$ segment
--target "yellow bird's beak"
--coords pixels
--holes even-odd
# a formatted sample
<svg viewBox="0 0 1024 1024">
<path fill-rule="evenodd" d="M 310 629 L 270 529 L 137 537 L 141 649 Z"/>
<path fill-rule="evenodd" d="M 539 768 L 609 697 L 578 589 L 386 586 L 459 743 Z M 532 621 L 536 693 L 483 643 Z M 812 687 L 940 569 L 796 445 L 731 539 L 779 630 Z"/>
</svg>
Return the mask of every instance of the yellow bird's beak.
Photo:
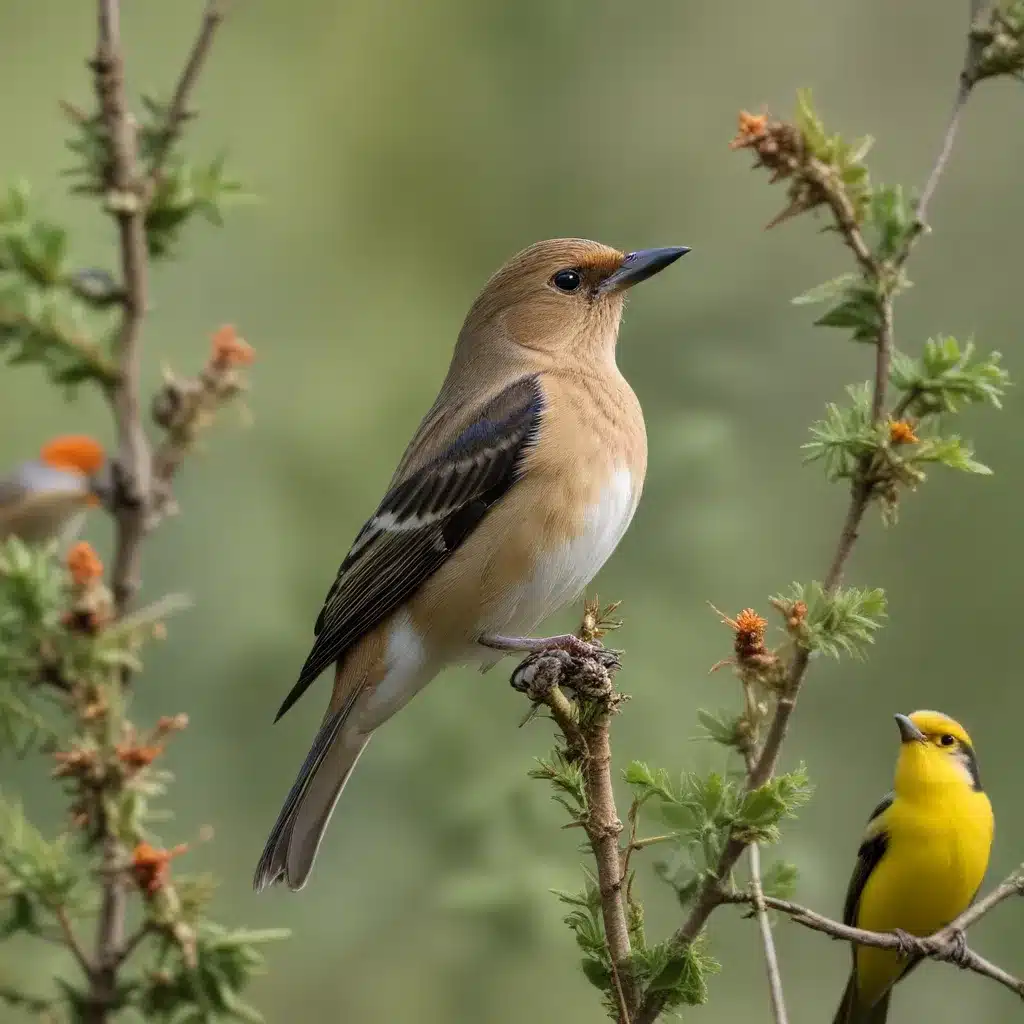
<svg viewBox="0 0 1024 1024">
<path fill-rule="evenodd" d="M 896 714 L 894 717 L 900 732 L 902 743 L 917 742 L 926 742 L 926 737 L 922 731 L 914 724 L 908 716 L 901 714 Z"/>
</svg>

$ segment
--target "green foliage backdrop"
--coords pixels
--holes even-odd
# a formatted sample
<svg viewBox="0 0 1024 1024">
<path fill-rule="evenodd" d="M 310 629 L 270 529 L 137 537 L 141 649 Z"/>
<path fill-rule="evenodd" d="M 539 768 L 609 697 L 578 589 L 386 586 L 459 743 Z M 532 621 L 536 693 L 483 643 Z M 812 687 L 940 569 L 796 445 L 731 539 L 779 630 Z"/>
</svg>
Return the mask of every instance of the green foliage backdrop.
<svg viewBox="0 0 1024 1024">
<path fill-rule="evenodd" d="M 194 725 L 170 751 L 180 834 L 214 822 L 217 838 L 188 853 L 189 869 L 209 868 L 223 878 L 218 916 L 241 924 L 291 926 L 294 938 L 269 950 L 270 972 L 250 994 L 271 1021 L 592 1021 L 595 1009 L 549 888 L 577 887 L 576 836 L 559 831 L 559 812 L 525 771 L 550 746 L 545 724 L 517 730 L 523 703 L 499 674 L 448 673 L 381 733 L 347 791 L 308 891 L 254 898 L 251 868 L 323 708 L 326 685 L 276 727 L 271 716 L 301 662 L 323 591 L 440 381 L 461 316 L 487 275 L 512 252 L 542 236 L 586 235 L 626 248 L 681 243 L 695 247 L 683 266 L 634 295 L 622 336 L 620 361 L 646 408 L 651 450 L 648 488 L 633 527 L 599 582 L 602 595 L 624 599 L 626 666 L 618 681 L 635 699 L 616 727 L 616 757 L 707 770 L 719 755 L 694 742 L 696 705 L 717 706 L 734 693 L 726 675 L 706 675 L 730 639 L 704 601 L 735 609 L 822 571 L 846 497 L 799 463 L 807 425 L 865 371 L 865 351 L 817 329 L 789 297 L 846 268 L 844 254 L 807 219 L 765 235 L 780 199 L 727 150 L 738 108 L 762 102 L 788 115 L 796 89 L 809 83 L 831 129 L 877 136 L 871 167 L 882 180 L 921 181 L 944 125 L 963 51 L 963 5 L 873 0 L 623 4 L 526 1 L 507 4 L 250 0 L 236 5 L 200 86 L 194 150 L 221 144 L 261 203 L 236 209 L 225 232 L 198 229 L 185 240 L 184 260 L 154 273 L 155 309 L 146 338 L 154 384 L 159 354 L 183 371 L 202 361 L 212 327 L 233 320 L 257 349 L 251 431 L 221 427 L 187 468 L 177 492 L 185 511 L 147 545 L 146 594 L 188 589 L 196 608 L 174 619 L 138 694 L 139 718 L 187 709 Z M 927 501 L 905 500 L 898 534 L 871 519 L 847 579 L 887 588 L 891 621 L 865 663 L 817 664 L 799 707 L 786 767 L 806 762 L 817 794 L 786 831 L 785 854 L 800 865 L 803 902 L 837 913 L 864 816 L 889 784 L 896 746 L 891 713 L 935 706 L 965 721 L 975 740 L 998 821 L 993 880 L 1021 860 L 1018 648 L 1022 407 L 1012 391 L 1000 417 L 969 414 L 965 429 L 995 477 L 933 476 Z M 939 331 L 978 336 L 1020 377 L 1021 86 L 1009 81 L 983 85 L 968 107 L 957 148 L 930 215 L 936 234 L 914 259 L 915 288 L 899 303 L 899 339 L 910 352 Z M 89 5 L 0 0 L 0 179 L 30 178 L 44 207 L 84 229 L 83 264 L 107 255 L 107 225 L 64 194 L 65 130 L 55 99 L 86 96 L 93 27 Z M 0 464 L 16 461 L 58 430 L 107 428 L 98 395 L 60 406 L 41 373 L 0 370 Z M 726 909 L 713 919 L 711 945 L 726 965 L 701 1016 L 709 1024 L 766 1012 L 757 930 Z M 848 969 L 846 948 L 780 923 L 780 954 L 794 1019 L 827 1019 Z M 125 10 L 125 45 L 139 86 L 157 89 L 175 73 L 201 5 L 152 2 Z M 1013 1012 L 1010 995 L 978 978 L 929 965 L 899 994 L 922 1020 L 1000 1022 Z M 1013 968 L 1024 926 L 1009 907 L 972 930 L 972 944 Z M 59 809 L 36 764 L 3 767 L 32 805 Z M 661 928 L 679 914 L 647 872 L 647 913 Z M 0 971 L 48 977 L 53 967 L 35 951 Z M 97 519 L 88 534 L 106 552 L 109 526 Z"/>
</svg>

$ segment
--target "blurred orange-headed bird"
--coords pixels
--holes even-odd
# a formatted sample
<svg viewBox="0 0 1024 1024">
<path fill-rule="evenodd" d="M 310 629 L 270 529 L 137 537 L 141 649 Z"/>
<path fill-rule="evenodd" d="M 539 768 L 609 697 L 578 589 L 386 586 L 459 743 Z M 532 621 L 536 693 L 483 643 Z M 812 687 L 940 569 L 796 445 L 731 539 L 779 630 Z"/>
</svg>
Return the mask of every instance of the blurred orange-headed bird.
<svg viewBox="0 0 1024 1024">
<path fill-rule="evenodd" d="M 37 458 L 22 463 L 0 481 L 0 540 L 13 535 L 28 543 L 41 543 L 55 538 L 62 541 L 70 539 L 78 532 L 88 507 L 99 503 L 100 475 L 106 464 L 103 448 L 91 438 L 79 435 L 62 435 L 45 445 Z"/>
<path fill-rule="evenodd" d="M 690 250 L 683 246 L 628 253 L 585 239 L 542 241 L 520 252 L 491 277 L 467 314 L 441 391 L 410 443 L 377 510 L 359 532 L 330 589 L 315 627 L 315 643 L 277 718 L 285 713 L 327 666 L 335 665 L 334 690 L 325 718 L 270 835 L 253 880 L 257 892 L 282 879 L 295 891 L 306 883 L 325 830 L 344 785 L 373 733 L 447 665 L 477 661 L 486 669 L 505 652 L 584 646 L 576 637 L 529 638 L 541 621 L 582 592 L 617 546 L 637 507 L 646 471 L 646 435 L 640 404 L 616 365 L 615 350 L 626 290 L 659 272 Z"/>
</svg>

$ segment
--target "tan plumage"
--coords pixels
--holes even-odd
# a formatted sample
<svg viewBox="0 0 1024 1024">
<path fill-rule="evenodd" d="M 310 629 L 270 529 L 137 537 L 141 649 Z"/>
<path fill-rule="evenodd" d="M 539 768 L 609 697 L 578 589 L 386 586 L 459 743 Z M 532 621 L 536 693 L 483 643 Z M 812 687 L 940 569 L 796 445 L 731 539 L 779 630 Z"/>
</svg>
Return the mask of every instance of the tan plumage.
<svg viewBox="0 0 1024 1024">
<path fill-rule="evenodd" d="M 636 509 L 646 469 L 646 437 L 639 403 L 615 364 L 615 348 L 625 289 L 675 261 L 686 249 L 654 250 L 629 255 L 588 240 L 564 239 L 538 243 L 515 256 L 490 279 L 466 317 L 442 389 L 400 461 L 384 500 L 356 539 L 329 594 L 317 625 L 317 640 L 298 681 L 278 714 L 284 713 L 326 666 L 336 663 L 335 686 L 324 723 L 266 846 L 253 882 L 258 890 L 284 876 L 291 888 L 302 888 L 340 790 L 373 732 L 446 665 L 475 660 L 486 666 L 500 656 L 480 644 L 498 640 L 513 647 L 553 611 L 579 594 L 613 550 Z"/>
</svg>

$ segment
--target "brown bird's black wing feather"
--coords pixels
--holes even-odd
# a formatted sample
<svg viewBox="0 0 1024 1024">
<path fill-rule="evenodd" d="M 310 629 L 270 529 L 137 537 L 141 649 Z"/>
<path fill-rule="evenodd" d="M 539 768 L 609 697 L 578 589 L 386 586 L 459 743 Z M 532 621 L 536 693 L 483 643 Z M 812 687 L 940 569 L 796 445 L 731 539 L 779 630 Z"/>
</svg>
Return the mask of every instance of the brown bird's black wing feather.
<svg viewBox="0 0 1024 1024">
<path fill-rule="evenodd" d="M 543 407 L 543 395 L 537 374 L 518 379 L 486 405 L 478 417 L 441 455 L 393 486 L 353 543 L 326 598 L 315 627 L 316 640 L 296 683 L 278 710 L 277 719 L 284 715 L 326 667 L 342 658 L 348 648 L 403 603 L 443 564 L 480 522 L 492 506 L 517 480 L 525 453 L 535 443 Z"/>
</svg>

